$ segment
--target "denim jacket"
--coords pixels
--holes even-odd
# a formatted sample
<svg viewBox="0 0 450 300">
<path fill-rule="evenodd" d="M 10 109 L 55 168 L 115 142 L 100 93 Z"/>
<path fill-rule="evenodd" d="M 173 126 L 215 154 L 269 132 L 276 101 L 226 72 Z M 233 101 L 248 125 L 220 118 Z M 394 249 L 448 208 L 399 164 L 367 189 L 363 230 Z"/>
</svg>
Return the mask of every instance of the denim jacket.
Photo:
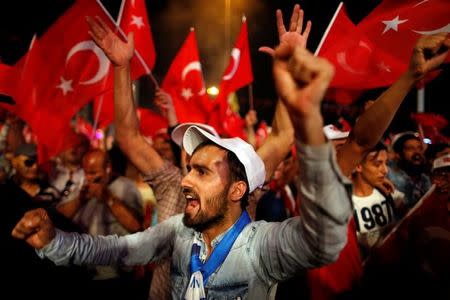
<svg viewBox="0 0 450 300">
<path fill-rule="evenodd" d="M 352 212 L 351 199 L 351 185 L 347 178 L 343 176 L 337 166 L 332 146 L 328 144 L 314 147 L 297 144 L 301 159 L 299 189 L 301 196 L 301 217 L 291 218 L 281 223 L 260 221 L 248 224 L 239 235 L 224 262 L 210 277 L 204 288 L 208 299 L 271 299 L 275 294 L 276 283 L 292 276 L 301 269 L 317 267 L 335 261 L 346 243 L 347 223 Z M 128 265 L 145 264 L 171 255 L 172 299 L 183 299 L 190 276 L 190 261 L 191 247 L 196 233 L 193 229 L 185 227 L 182 222 L 182 215 L 177 215 L 156 226 L 141 232 L 125 236 L 93 236 L 62 232 L 58 230 L 55 239 L 38 253 L 51 259 L 57 264 L 99 264 L 106 265 L 118 263 Z M 220 240 L 223 234 L 215 240 Z"/>
</svg>

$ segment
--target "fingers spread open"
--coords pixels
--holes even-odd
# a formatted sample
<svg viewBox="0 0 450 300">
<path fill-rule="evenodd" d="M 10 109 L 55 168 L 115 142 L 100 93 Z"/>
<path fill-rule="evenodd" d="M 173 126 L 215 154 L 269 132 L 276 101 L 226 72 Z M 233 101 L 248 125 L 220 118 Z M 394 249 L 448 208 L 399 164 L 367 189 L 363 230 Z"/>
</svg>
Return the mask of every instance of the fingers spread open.
<svg viewBox="0 0 450 300">
<path fill-rule="evenodd" d="M 294 32 L 296 31 L 297 25 L 299 19 L 300 11 L 300 7 L 297 3 L 294 7 L 293 12 L 291 16 L 289 31 Z"/>
<path fill-rule="evenodd" d="M 282 13 L 280 9 L 279 8 L 276 12 L 277 26 L 279 36 L 281 36 L 286 33 L 286 29 L 284 25 Z"/>
</svg>

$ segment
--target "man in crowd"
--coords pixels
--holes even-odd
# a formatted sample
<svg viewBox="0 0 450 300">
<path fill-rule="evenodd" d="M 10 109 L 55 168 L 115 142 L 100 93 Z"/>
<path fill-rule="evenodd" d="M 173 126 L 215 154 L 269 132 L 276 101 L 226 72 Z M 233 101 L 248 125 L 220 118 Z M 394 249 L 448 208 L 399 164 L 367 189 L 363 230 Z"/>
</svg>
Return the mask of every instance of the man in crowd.
<svg viewBox="0 0 450 300">
<path fill-rule="evenodd" d="M 431 186 L 431 182 L 429 177 L 426 173 L 426 163 L 424 153 L 425 151 L 424 144 L 417 133 L 413 132 L 405 132 L 396 136 L 393 141 L 392 146 L 395 153 L 395 159 L 388 175 L 389 179 L 393 182 L 397 189 L 405 194 L 406 203 L 409 208 L 413 207 L 422 196 L 428 191 Z"/>
<path fill-rule="evenodd" d="M 38 210 L 28 212 L 12 231 L 15 237 L 24 239 L 56 263 L 111 264 L 117 263 L 142 264 L 172 255 L 172 294 L 174 298 L 196 299 L 221 297 L 262 299 L 269 296 L 277 282 L 293 276 L 298 270 L 328 263 L 336 259 L 346 240 L 347 222 L 351 214 L 350 186 L 346 178 L 341 175 L 334 158 L 333 146 L 327 142 L 322 130 L 323 124 L 320 108 L 321 101 L 334 74 L 333 67 L 326 61 L 313 55 L 303 48 L 282 44 L 274 54 L 274 75 L 278 93 L 288 109 L 294 124 L 301 166 L 298 184 L 302 200 L 300 209 L 302 217 L 296 217 L 281 223 L 251 222 L 245 210 L 247 194 L 263 184 L 266 176 L 263 162 L 250 145 L 238 138 L 226 139 L 217 138 L 195 126 L 188 128 L 183 139 L 183 147 L 190 156 L 189 171 L 182 182 L 186 203 L 184 215 L 175 216 L 147 231 L 119 238 L 115 236 L 97 237 L 65 233 L 55 229 L 44 211 Z M 105 52 L 115 67 L 115 97 L 128 97 L 131 93 L 129 62 L 133 54 L 133 40 L 131 35 L 128 43 L 124 43 L 100 20 L 89 19 L 92 37 Z M 134 162 L 142 169 L 149 169 L 147 158 L 152 150 L 147 144 L 139 143 L 139 157 L 134 157 Z M 123 115 L 135 121 L 133 113 Z"/>
</svg>

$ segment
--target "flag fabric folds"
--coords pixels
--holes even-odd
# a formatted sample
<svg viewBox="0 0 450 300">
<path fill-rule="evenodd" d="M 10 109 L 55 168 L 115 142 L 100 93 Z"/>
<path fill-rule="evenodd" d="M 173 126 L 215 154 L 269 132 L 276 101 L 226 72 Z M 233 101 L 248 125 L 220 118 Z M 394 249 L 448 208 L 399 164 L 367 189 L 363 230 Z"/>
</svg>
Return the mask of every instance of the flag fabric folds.
<svg viewBox="0 0 450 300">
<path fill-rule="evenodd" d="M 206 123 L 211 104 L 206 92 L 199 55 L 195 33 L 196 32 L 192 29 L 171 64 L 162 84 L 162 89 L 171 95 L 179 123 L 188 122 L 193 122 Z"/>
</svg>

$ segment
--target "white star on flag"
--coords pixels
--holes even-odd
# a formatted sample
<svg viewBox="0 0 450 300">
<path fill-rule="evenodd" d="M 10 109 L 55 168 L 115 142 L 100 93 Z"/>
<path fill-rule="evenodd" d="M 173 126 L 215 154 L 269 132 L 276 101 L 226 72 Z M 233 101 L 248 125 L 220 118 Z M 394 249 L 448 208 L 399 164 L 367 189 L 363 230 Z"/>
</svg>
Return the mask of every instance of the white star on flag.
<svg viewBox="0 0 450 300">
<path fill-rule="evenodd" d="M 72 85 L 72 81 L 74 80 L 69 80 L 63 79 L 65 78 L 61 76 L 60 78 L 61 82 L 60 84 L 56 86 L 56 87 L 61 89 L 63 93 L 64 97 L 68 92 L 73 91 Z"/>
<path fill-rule="evenodd" d="M 144 26 L 143 18 L 138 16 L 132 15 L 132 21 L 129 23 L 132 25 L 136 25 L 139 29 Z"/>
<path fill-rule="evenodd" d="M 193 94 L 190 88 L 184 89 L 186 88 L 183 88 L 181 93 L 182 97 L 186 99 L 187 100 L 193 96 Z"/>
<path fill-rule="evenodd" d="M 404 23 L 408 21 L 408 19 L 400 20 L 398 14 L 395 18 L 389 21 L 382 21 L 382 23 L 386 25 L 382 34 L 383 34 L 389 30 L 391 30 L 391 29 L 397 32 L 398 30 L 398 25 Z"/>
</svg>

